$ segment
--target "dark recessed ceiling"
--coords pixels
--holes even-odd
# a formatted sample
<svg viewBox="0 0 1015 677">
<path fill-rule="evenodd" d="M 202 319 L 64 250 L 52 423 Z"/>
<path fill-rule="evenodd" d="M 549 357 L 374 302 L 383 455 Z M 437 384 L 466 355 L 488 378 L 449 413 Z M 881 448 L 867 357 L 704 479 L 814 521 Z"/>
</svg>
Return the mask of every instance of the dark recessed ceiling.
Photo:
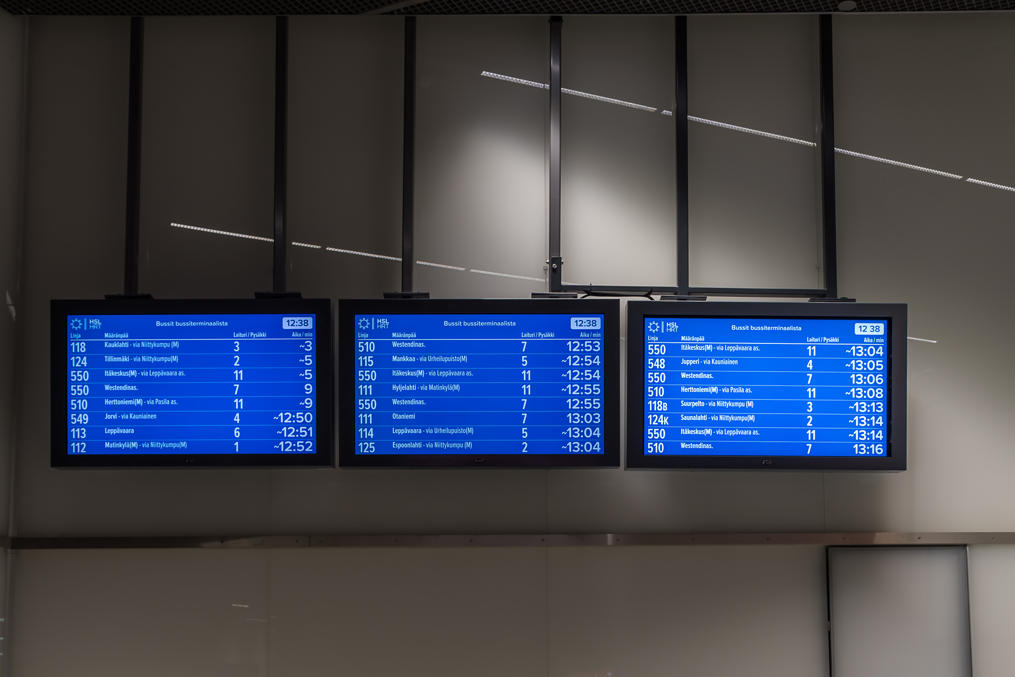
<svg viewBox="0 0 1015 677">
<path fill-rule="evenodd" d="M 686 14 L 763 13 L 821 13 L 838 11 L 839 0 L 368 0 L 32 0 L 0 0 L 0 7 L 14 14 L 57 15 L 243 15 L 409 14 L 413 15 L 442 14 Z M 1015 0 L 856 0 L 854 12 L 944 12 L 999 11 L 1015 9 Z"/>
</svg>

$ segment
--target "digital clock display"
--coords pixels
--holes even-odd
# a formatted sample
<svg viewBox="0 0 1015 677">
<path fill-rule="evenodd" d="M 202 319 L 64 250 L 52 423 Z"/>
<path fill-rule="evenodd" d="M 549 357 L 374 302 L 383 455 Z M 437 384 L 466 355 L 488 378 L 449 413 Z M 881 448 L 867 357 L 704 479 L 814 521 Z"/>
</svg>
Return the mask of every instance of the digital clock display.
<svg viewBox="0 0 1015 677">
<path fill-rule="evenodd" d="M 597 330 L 602 328 L 602 317 L 572 317 L 570 323 L 571 329 L 579 329 Z"/>
<path fill-rule="evenodd" d="M 313 329 L 313 317 L 282 317 L 282 328 L 286 330 L 303 329 Z"/>
</svg>

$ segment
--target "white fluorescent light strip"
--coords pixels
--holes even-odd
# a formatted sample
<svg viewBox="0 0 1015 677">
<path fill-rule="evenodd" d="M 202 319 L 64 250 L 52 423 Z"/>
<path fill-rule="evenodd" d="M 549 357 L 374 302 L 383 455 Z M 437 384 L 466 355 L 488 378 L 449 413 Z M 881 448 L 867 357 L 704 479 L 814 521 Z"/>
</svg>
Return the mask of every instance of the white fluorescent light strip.
<svg viewBox="0 0 1015 677">
<path fill-rule="evenodd" d="M 561 93 L 606 103 L 618 105 L 629 108 L 653 113 L 657 111 L 657 108 L 645 105 L 568 88 L 561 88 Z M 482 71 L 481 76 L 540 89 L 549 90 L 548 84 L 487 71 Z"/>
<path fill-rule="evenodd" d="M 972 178 L 966 178 L 965 181 L 974 184 L 1010 192 L 1015 192 L 1015 187 L 980 180 Z"/>
<path fill-rule="evenodd" d="M 881 157 L 848 150 L 836 147 L 835 152 L 851 157 L 869 160 L 893 166 L 898 167 L 958 180 L 963 178 L 961 175 L 934 169 Z"/>
<path fill-rule="evenodd" d="M 657 108 L 623 100 L 603 96 L 567 88 L 561 88 L 562 93 L 605 103 L 609 103 L 633 109 L 654 113 L 658 110 Z"/>
<path fill-rule="evenodd" d="M 390 256 L 366 252 L 312 244 L 308 243 L 293 241 L 292 245 L 306 248 L 321 249 L 332 252 L 392 261 L 401 262 L 401 257 Z M 518 279 L 529 280 L 543 282 L 543 278 L 488 271 L 418 260 L 417 264 L 439 268 L 483 274 Z M 188 230 L 269 242 L 274 240 L 270 238 L 182 224 L 171 222 L 169 226 Z"/>
<path fill-rule="evenodd" d="M 486 71 L 482 71 L 481 76 L 507 82 L 536 88 L 545 90 L 549 90 L 549 84 L 538 82 Z"/>
<path fill-rule="evenodd" d="M 446 269 L 465 272 L 468 269 L 464 267 L 451 265 L 438 263 L 419 260 L 417 260 L 416 264 L 420 265 L 433 267 L 437 268 Z"/>
<path fill-rule="evenodd" d="M 811 141 L 763 131 L 755 129 L 708 119 L 694 116 L 688 115 L 688 120 L 702 124 L 713 126 L 732 131 L 740 132 L 809 147 L 816 147 L 816 143 Z"/>
<path fill-rule="evenodd" d="M 171 222 L 170 225 L 172 227 L 212 234 L 253 240 L 267 242 L 275 242 L 272 238 L 265 237 L 246 234 L 202 227 Z"/>
<path fill-rule="evenodd" d="M 402 258 L 353 250 L 343 249 L 328 246 L 330 247 L 324 247 L 327 251 L 346 254 L 367 257 L 400 262 Z"/>
<path fill-rule="evenodd" d="M 809 147 L 818 147 L 816 142 L 694 116 L 688 115 L 688 120 L 698 123 Z M 836 147 L 835 152 L 851 157 L 863 159 L 952 179 L 963 180 L 964 176 L 948 172 Z M 658 108 L 566 88 L 561 88 L 563 93 L 649 112 L 659 111 L 662 115 L 672 117 L 674 113 L 667 109 L 659 110 Z M 481 76 L 545 90 L 550 89 L 548 84 L 482 70 Z M 966 177 L 965 182 L 1009 192 L 1015 192 L 1015 187 Z"/>
<path fill-rule="evenodd" d="M 469 269 L 469 272 L 494 276 L 517 279 L 541 282 L 545 281 L 544 278 L 535 277 L 505 273 L 475 269 Z"/>
<path fill-rule="evenodd" d="M 929 343 L 934 344 L 938 343 L 938 341 L 929 339 L 921 338 L 917 337 L 907 336 L 907 339 L 913 341 Z"/>
</svg>

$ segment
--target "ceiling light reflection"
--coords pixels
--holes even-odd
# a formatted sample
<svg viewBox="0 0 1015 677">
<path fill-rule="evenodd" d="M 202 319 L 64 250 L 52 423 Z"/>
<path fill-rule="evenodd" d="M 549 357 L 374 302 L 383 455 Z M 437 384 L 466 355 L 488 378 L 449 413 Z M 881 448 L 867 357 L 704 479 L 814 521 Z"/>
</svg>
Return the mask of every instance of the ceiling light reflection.
<svg viewBox="0 0 1015 677">
<path fill-rule="evenodd" d="M 465 271 L 468 269 L 464 267 L 451 265 L 438 263 L 420 260 L 416 260 L 416 264 L 426 266 L 444 269 L 459 271 Z"/>
<path fill-rule="evenodd" d="M 654 113 L 658 108 L 645 105 L 614 98 L 588 93 L 583 91 L 566 88 L 561 88 L 562 93 L 576 96 L 596 101 L 613 104 L 629 108 Z"/>
<path fill-rule="evenodd" d="M 978 185 L 997 189 L 1010 192 L 1015 192 L 1015 187 L 1009 186 L 1007 185 L 994 183 L 972 178 L 966 178 L 965 181 L 971 183 Z"/>
<path fill-rule="evenodd" d="M 953 179 L 962 179 L 961 175 L 904 162 L 898 161 L 883 157 L 856 152 L 836 147 L 835 152 L 851 157 L 868 160 L 880 163 L 930 174 Z"/>
<path fill-rule="evenodd" d="M 687 117 L 688 121 L 694 122 L 733 131 L 749 134 L 780 141 L 811 147 L 817 147 L 815 142 L 788 136 L 727 123 L 689 115 Z"/>
<path fill-rule="evenodd" d="M 482 71 L 480 76 L 512 83 L 546 90 L 550 89 L 548 84 L 519 78 L 502 74 L 486 71 Z"/>
<path fill-rule="evenodd" d="M 561 87 L 561 93 L 629 108 L 653 113 L 658 111 L 658 108 L 624 100 L 595 94 L 579 90 Z M 482 70 L 480 76 L 544 90 L 549 90 L 549 84 Z"/>
<path fill-rule="evenodd" d="M 401 262 L 401 257 L 379 254 L 356 250 L 320 245 L 293 240 L 290 244 L 294 246 L 321 250 L 336 253 L 377 259 L 397 262 Z M 425 266 L 479 274 L 534 281 L 543 282 L 544 278 L 470 268 L 421 260 L 417 260 L 416 264 Z M 171 222 L 170 226 L 176 228 L 211 234 L 258 240 L 272 243 L 274 239 L 222 230 L 188 225 Z"/>
<path fill-rule="evenodd" d="M 400 262 L 401 258 L 397 257 L 372 253 L 355 250 L 342 249 L 328 246 L 329 247 L 325 247 L 326 251 L 345 254 Z"/>
<path fill-rule="evenodd" d="M 874 155 L 837 147 L 833 150 L 839 154 L 854 158 L 861 159 L 950 179 L 961 180 L 977 185 L 1007 192 L 1015 192 L 1015 186 L 1008 185 L 972 178 L 967 178 L 959 174 Z M 816 142 L 705 118 L 688 115 L 687 120 L 728 130 L 813 148 L 818 147 Z M 562 88 L 561 92 L 598 101 L 650 112 L 658 112 L 667 117 L 673 117 L 673 111 L 608 97 L 586 93 L 576 90 Z M 481 76 L 545 90 L 550 88 L 547 84 L 483 70 Z"/>
<path fill-rule="evenodd" d="M 221 230 L 171 222 L 170 226 L 175 228 L 196 231 L 211 234 L 267 242 L 274 242 L 272 238 L 265 237 L 236 232 Z"/>
<path fill-rule="evenodd" d="M 469 268 L 469 271 L 474 273 L 508 278 L 544 282 L 546 278 L 513 274 Z"/>
</svg>

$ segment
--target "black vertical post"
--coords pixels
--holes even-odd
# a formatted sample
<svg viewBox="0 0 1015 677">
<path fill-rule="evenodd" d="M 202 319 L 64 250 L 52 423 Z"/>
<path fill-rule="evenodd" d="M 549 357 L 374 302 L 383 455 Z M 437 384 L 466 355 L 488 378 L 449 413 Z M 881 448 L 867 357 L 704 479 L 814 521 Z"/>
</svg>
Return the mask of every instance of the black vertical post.
<svg viewBox="0 0 1015 677">
<path fill-rule="evenodd" d="M 402 292 L 413 292 L 414 254 L 414 165 L 416 90 L 416 17 L 405 17 L 404 33 L 403 106 L 403 158 L 401 288 Z"/>
<path fill-rule="evenodd" d="M 125 233 L 124 295 L 134 295 L 138 294 L 139 255 L 140 251 L 139 230 L 141 144 L 143 63 L 144 45 L 144 17 L 132 17 L 130 24 L 128 112 L 127 175 Z"/>
<path fill-rule="evenodd" d="M 825 297 L 838 298 L 837 277 L 835 161 L 834 132 L 834 93 L 832 15 L 827 14 L 819 15 L 819 102 L 820 114 L 819 139 L 822 223 L 823 227 L 823 260 L 825 291 Z"/>
<path fill-rule="evenodd" d="M 688 122 L 687 89 L 688 85 L 687 70 L 687 21 L 685 16 L 676 16 L 674 21 L 675 67 L 675 80 L 676 96 L 674 114 L 675 131 L 677 251 L 678 295 L 689 295 L 689 222 L 688 199 Z"/>
<path fill-rule="evenodd" d="M 274 210 L 273 293 L 286 293 L 287 241 L 287 136 L 288 88 L 288 16 L 276 16 L 275 61 L 275 117 L 274 140 Z"/>
<path fill-rule="evenodd" d="M 549 269 L 549 291 L 554 292 L 562 291 L 561 226 L 561 64 L 562 18 L 558 16 L 550 17 L 549 132 L 549 253 L 548 261 Z"/>
</svg>

